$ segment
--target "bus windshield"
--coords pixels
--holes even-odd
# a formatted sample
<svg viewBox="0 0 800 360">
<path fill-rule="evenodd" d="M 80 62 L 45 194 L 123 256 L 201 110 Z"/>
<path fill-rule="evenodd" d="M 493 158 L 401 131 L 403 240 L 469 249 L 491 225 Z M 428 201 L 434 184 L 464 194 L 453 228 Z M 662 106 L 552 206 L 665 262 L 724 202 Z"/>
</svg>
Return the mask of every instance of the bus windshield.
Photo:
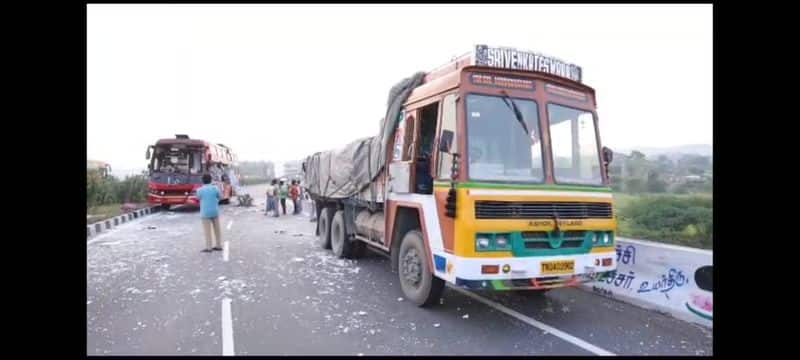
<svg viewBox="0 0 800 360">
<path fill-rule="evenodd" d="M 198 150 L 166 148 L 161 148 L 157 150 L 153 160 L 153 171 L 167 173 L 190 174 L 202 174 L 202 152 Z"/>
<path fill-rule="evenodd" d="M 469 174 L 470 179 L 475 180 L 538 183 L 543 181 L 543 165 L 537 104 L 533 100 L 496 96 L 471 94 L 466 96 L 466 107 Z M 514 107 L 518 109 L 525 126 L 517 119 Z"/>
<path fill-rule="evenodd" d="M 568 184 L 601 185 L 602 180 L 596 128 L 593 113 L 556 104 L 548 104 L 547 109 L 552 150 L 554 162 L 554 176 L 556 183 Z"/>
</svg>

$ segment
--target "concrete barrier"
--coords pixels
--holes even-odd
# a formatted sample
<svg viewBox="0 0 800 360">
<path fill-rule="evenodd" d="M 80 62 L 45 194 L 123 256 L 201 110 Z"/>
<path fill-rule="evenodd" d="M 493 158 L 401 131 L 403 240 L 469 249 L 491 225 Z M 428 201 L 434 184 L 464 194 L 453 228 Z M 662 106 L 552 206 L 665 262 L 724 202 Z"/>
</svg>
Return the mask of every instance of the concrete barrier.
<svg viewBox="0 0 800 360">
<path fill-rule="evenodd" d="M 115 227 L 125 223 L 159 211 L 159 207 L 155 206 L 137 210 L 132 212 L 123 214 L 110 219 L 108 219 L 91 224 L 87 224 L 87 239 L 97 235 L 103 231 L 107 231 Z"/>
<path fill-rule="evenodd" d="M 677 318 L 713 328 L 713 292 L 712 288 L 713 266 L 713 251 L 624 238 L 616 238 L 617 271 L 610 275 L 582 285 L 583 289 L 608 297 L 645 308 L 669 314 Z"/>
</svg>

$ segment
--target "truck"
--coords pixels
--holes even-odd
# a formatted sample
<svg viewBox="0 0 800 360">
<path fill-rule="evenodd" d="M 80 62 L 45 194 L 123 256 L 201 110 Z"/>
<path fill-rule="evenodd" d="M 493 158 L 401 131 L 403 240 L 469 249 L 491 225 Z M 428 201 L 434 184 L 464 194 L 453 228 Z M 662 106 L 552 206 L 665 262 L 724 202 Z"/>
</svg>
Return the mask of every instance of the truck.
<svg viewBox="0 0 800 360">
<path fill-rule="evenodd" d="M 100 176 L 104 178 L 111 176 L 111 168 L 109 164 L 105 162 L 96 160 L 87 160 L 87 171 L 97 171 Z"/>
<path fill-rule="evenodd" d="M 203 185 L 202 180 L 202 175 L 208 172 L 212 177 L 212 183 L 218 187 L 222 196 L 220 203 L 227 204 L 235 194 L 234 190 L 238 185 L 237 157 L 230 148 L 222 144 L 216 144 L 198 139 L 191 139 L 188 135 L 178 134 L 173 138 L 158 139 L 155 144 L 147 147 L 146 158 L 149 162 L 148 167 L 148 203 L 167 209 L 174 205 L 186 205 L 198 207 L 200 202 L 196 195 L 196 190 Z"/>
<path fill-rule="evenodd" d="M 388 107 L 376 136 L 356 140 L 340 149 L 317 152 L 305 158 L 302 165 L 305 188 L 314 203 L 318 244 L 340 258 L 359 258 L 368 249 L 389 257 L 391 270 L 397 273 L 404 297 L 419 306 L 436 305 L 446 284 L 466 289 L 516 291 L 526 294 L 541 294 L 551 289 L 578 285 L 615 272 L 617 263 L 614 241 L 617 227 L 608 173 L 613 151 L 601 145 L 594 89 L 582 83 L 582 67 L 540 53 L 512 48 L 477 45 L 471 51 L 430 72 L 419 72 L 397 83 L 389 92 Z"/>
</svg>

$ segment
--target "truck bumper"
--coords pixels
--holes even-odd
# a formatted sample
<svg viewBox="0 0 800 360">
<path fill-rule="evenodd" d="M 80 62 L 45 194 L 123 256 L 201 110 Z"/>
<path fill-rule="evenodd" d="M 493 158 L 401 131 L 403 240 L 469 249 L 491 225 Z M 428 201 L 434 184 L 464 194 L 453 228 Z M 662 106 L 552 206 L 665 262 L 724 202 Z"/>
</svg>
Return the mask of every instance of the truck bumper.
<svg viewBox="0 0 800 360">
<path fill-rule="evenodd" d="M 468 258 L 455 256 L 448 254 L 434 254 L 435 275 L 457 286 L 474 289 L 511 290 L 536 289 L 543 289 L 572 286 L 591 281 L 601 275 L 616 270 L 616 254 L 613 250 L 608 252 L 595 252 L 581 255 L 561 256 L 533 257 Z M 557 271 L 547 271 L 547 266 L 555 263 L 571 265 L 569 270 L 561 268 Z M 485 273 L 484 268 L 497 268 L 497 273 Z"/>
<path fill-rule="evenodd" d="M 199 206 L 199 200 L 194 196 L 186 196 L 176 195 L 172 196 L 164 195 L 165 196 L 160 195 L 148 194 L 148 203 L 152 204 L 171 205 L 188 205 Z"/>
</svg>

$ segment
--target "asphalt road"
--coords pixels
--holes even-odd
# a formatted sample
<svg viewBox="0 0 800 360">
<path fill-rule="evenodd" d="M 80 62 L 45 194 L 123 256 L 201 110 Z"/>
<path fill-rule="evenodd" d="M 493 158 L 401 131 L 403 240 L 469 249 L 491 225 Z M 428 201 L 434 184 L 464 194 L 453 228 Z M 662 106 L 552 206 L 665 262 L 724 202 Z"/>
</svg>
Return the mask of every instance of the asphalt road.
<svg viewBox="0 0 800 360">
<path fill-rule="evenodd" d="M 473 292 L 471 297 L 453 288 L 446 288 L 440 306 L 422 309 L 403 299 L 396 275 L 389 270 L 388 260 L 374 253 L 358 260 L 338 259 L 315 245 L 314 224 L 305 216 L 265 217 L 261 186 L 247 188 L 256 199 L 253 207 L 222 206 L 221 225 L 227 251 L 201 254 L 205 242 L 197 211 L 185 210 L 157 213 L 118 227 L 89 240 L 87 247 L 87 351 L 89 355 L 447 355 L 712 355 L 712 330 L 574 288 L 555 290 L 541 296 L 528 296 L 505 292 Z"/>
</svg>

